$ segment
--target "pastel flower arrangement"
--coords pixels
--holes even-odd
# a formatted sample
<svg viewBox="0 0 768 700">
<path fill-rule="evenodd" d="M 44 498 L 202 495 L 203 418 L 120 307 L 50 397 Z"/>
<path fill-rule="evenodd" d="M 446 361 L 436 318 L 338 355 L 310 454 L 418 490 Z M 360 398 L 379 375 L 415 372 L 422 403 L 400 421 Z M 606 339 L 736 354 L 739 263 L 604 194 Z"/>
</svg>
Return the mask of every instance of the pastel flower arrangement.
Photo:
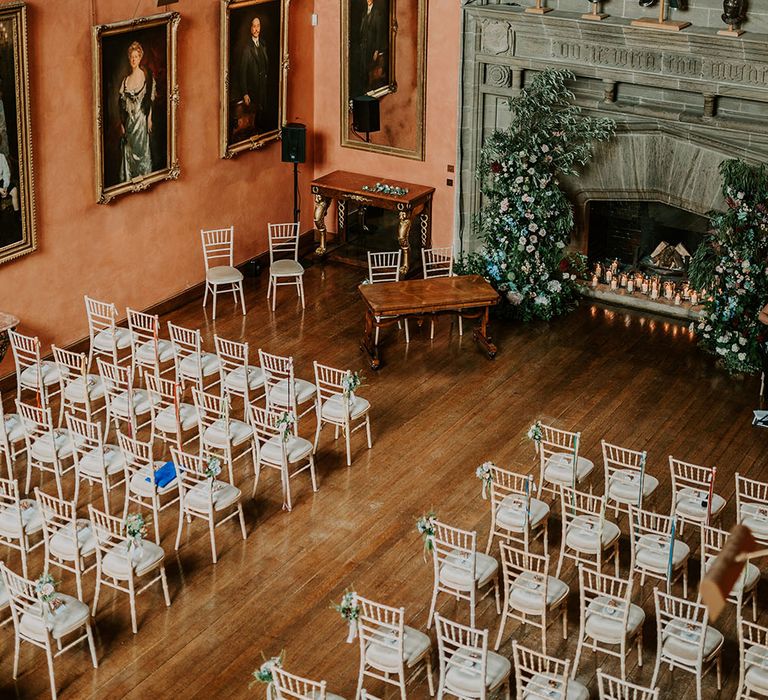
<svg viewBox="0 0 768 700">
<path fill-rule="evenodd" d="M 206 466 L 204 470 L 204 475 L 209 479 L 212 484 L 221 473 L 222 469 L 221 464 L 221 458 L 214 456 L 209 456 L 207 459 Z"/>
<path fill-rule="evenodd" d="M 526 434 L 526 437 L 534 442 L 537 452 L 538 452 L 543 437 L 542 426 L 541 422 L 537 420 L 530 426 Z"/>
<path fill-rule="evenodd" d="M 282 668 L 284 656 L 284 651 L 281 651 L 279 655 L 265 660 L 252 674 L 253 680 L 249 686 L 250 689 L 255 683 L 267 684 L 268 688 L 274 683 L 273 672 L 274 668 Z"/>
<path fill-rule="evenodd" d="M 475 473 L 477 478 L 482 479 L 482 498 L 487 501 L 487 490 L 491 486 L 493 479 L 492 469 L 498 465 L 491 461 L 486 461 L 479 466 L 478 466 Z"/>
<path fill-rule="evenodd" d="M 364 377 L 361 369 L 358 371 L 347 373 L 342 380 L 342 385 L 344 396 L 348 397 L 352 394 L 362 385 Z"/>
<path fill-rule="evenodd" d="M 416 525 L 417 532 L 422 535 L 424 542 L 424 557 L 426 561 L 427 553 L 433 552 L 434 546 L 433 540 L 435 533 L 435 523 L 437 516 L 434 511 L 429 511 L 427 514 L 423 515 L 417 520 Z"/>
<path fill-rule="evenodd" d="M 292 412 L 282 412 L 275 424 L 279 431 L 283 442 L 287 443 L 291 436 L 294 432 L 296 423 L 296 415 Z"/>
<path fill-rule="evenodd" d="M 50 603 L 55 599 L 58 583 L 51 574 L 46 572 L 39 577 L 35 582 L 35 592 L 37 595 L 39 600 L 44 603 Z"/>
<path fill-rule="evenodd" d="M 147 524 L 142 513 L 131 513 L 126 517 L 124 525 L 126 534 L 128 537 L 128 548 L 140 546 L 142 539 L 147 535 Z"/>
<path fill-rule="evenodd" d="M 372 186 L 364 185 L 360 188 L 364 191 L 384 194 L 392 196 L 404 196 L 410 193 L 408 189 L 393 185 L 389 185 L 385 183 L 377 182 Z"/>
<path fill-rule="evenodd" d="M 343 595 L 340 603 L 331 605 L 340 615 L 343 620 L 348 623 L 348 633 L 346 643 L 352 643 L 353 639 L 357 636 L 358 628 L 358 621 L 360 614 L 360 609 L 356 592 L 346 589 Z"/>
</svg>

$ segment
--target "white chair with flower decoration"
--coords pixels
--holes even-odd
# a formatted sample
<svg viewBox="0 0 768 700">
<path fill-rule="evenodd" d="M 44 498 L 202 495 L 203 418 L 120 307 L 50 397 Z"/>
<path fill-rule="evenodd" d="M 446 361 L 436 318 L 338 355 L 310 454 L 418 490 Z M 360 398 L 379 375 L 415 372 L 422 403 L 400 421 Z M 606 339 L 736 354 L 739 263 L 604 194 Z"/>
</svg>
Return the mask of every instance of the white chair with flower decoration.
<svg viewBox="0 0 768 700">
<path fill-rule="evenodd" d="M 533 440 L 539 456 L 540 464 L 539 484 L 541 493 L 547 492 L 552 493 L 556 498 L 559 494 L 559 487 L 564 486 L 575 489 L 587 479 L 594 469 L 594 463 L 579 454 L 580 447 L 581 433 L 562 430 L 547 425 L 539 424 L 542 438 Z"/>
<path fill-rule="evenodd" d="M 599 668 L 597 671 L 599 694 L 599 700 L 659 700 L 659 688 L 652 689 L 634 684 L 606 674 Z"/>
<path fill-rule="evenodd" d="M 247 420 L 247 405 L 266 397 L 264 372 L 260 367 L 249 364 L 249 344 L 245 342 L 240 342 L 224 339 L 214 334 L 216 353 L 220 363 L 220 374 L 222 390 L 229 398 L 238 397 L 243 401 L 244 407 L 243 416 Z"/>
<path fill-rule="evenodd" d="M 617 520 L 620 513 L 629 514 L 629 506 L 643 507 L 644 500 L 652 495 L 659 485 L 658 479 L 646 471 L 647 452 L 643 451 L 638 451 L 612 444 L 601 439 L 605 478 L 605 492 L 608 506 L 613 506 Z"/>
<path fill-rule="evenodd" d="M 428 635 L 404 624 L 405 609 L 387 606 L 357 595 L 359 610 L 357 622 L 357 631 L 359 639 L 360 661 L 356 698 L 360 695 L 366 678 L 377 680 L 399 688 L 402 700 L 406 699 L 406 671 L 415 668 L 412 678 L 424 667 L 427 677 L 430 695 L 434 697 L 434 690 L 431 661 L 431 641 Z"/>
<path fill-rule="evenodd" d="M 56 700 L 57 696 L 53 660 L 86 639 L 89 648 L 93 667 L 97 668 L 98 664 L 91 626 L 89 608 L 83 603 L 74 597 L 61 593 L 54 594 L 58 605 L 54 612 L 40 603 L 35 582 L 17 575 L 0 562 L 0 574 L 10 601 L 15 637 L 13 673 L 13 680 L 17 679 L 18 673 L 20 645 L 23 640 L 45 651 L 50 682 L 52 700 Z M 85 632 L 74 638 L 70 636 L 85 627 Z M 54 651 L 53 640 L 55 641 L 58 651 Z"/>
<path fill-rule="evenodd" d="M 177 503 L 179 499 L 177 475 L 172 463 L 153 460 L 152 444 L 118 433 L 118 443 L 125 459 L 125 479 L 126 487 L 123 511 L 123 521 L 127 516 L 130 504 L 136 505 L 140 511 L 146 508 L 151 510 L 156 544 L 160 544 L 160 527 L 159 518 L 160 512 Z"/>
<path fill-rule="evenodd" d="M 548 553 L 548 522 L 550 511 L 549 505 L 533 496 L 537 490 L 533 475 L 520 474 L 501 468 L 492 463 L 488 463 L 491 511 L 491 524 L 486 554 L 490 553 L 494 537 L 498 537 L 505 541 L 523 545 L 524 551 L 528 552 L 531 539 L 542 538 L 544 553 Z"/>
<path fill-rule="evenodd" d="M 759 481 L 745 477 L 736 472 L 735 476 L 736 488 L 736 518 L 737 524 L 742 524 L 749 527 L 755 540 L 762 546 L 768 546 L 768 482 Z"/>
<path fill-rule="evenodd" d="M 474 699 L 483 700 L 502 694 L 506 700 L 510 699 L 510 683 L 511 663 L 507 658 L 488 650 L 488 629 L 480 630 L 451 621 L 436 613 L 435 619 L 439 661 L 439 678 L 437 698 L 442 699 L 447 694 L 453 695 L 462 700 Z"/>
<path fill-rule="evenodd" d="M 44 543 L 42 536 L 35 545 L 30 544 L 30 537 L 41 533 L 43 527 L 41 515 L 36 501 L 32 499 L 20 499 L 17 480 L 0 478 L 0 544 L 20 552 L 22 564 L 22 569 L 24 576 L 28 576 L 28 566 L 27 561 L 29 552 Z"/>
<path fill-rule="evenodd" d="M 620 530 L 616 524 L 605 518 L 605 497 L 581 492 L 565 486 L 561 486 L 561 512 L 562 530 L 560 554 L 555 577 L 560 577 L 563 563 L 566 558 L 574 560 L 575 564 L 584 563 L 592 565 L 598 571 L 602 571 L 602 565 L 613 559 L 614 563 L 615 575 L 619 575 L 619 546 Z"/>
<path fill-rule="evenodd" d="M 569 678 L 571 660 L 561 660 L 533 650 L 521 645 L 517 641 L 513 641 L 512 648 L 512 656 L 516 681 L 516 700 L 537 700 L 545 698 L 549 700 L 589 700 L 589 690 L 579 682 Z"/>
<path fill-rule="evenodd" d="M 736 700 L 749 700 L 753 698 L 768 696 L 768 627 L 761 626 L 743 619 L 738 614 L 737 618 L 739 645 L 740 670 L 739 683 Z"/>
<path fill-rule="evenodd" d="M 269 271 L 269 281 L 267 293 L 267 300 L 272 294 L 272 311 L 275 311 L 277 286 L 295 286 L 303 309 L 305 306 L 303 280 L 304 268 L 298 261 L 299 223 L 286 223 L 272 224 L 268 225 L 270 266 Z M 275 258 L 283 255 L 287 256 L 280 259 Z"/>
<path fill-rule="evenodd" d="M 479 592 L 483 589 L 488 589 L 481 599 L 493 591 L 495 598 L 497 614 L 501 614 L 499 589 L 499 562 L 491 556 L 477 551 L 477 533 L 450 526 L 434 519 L 433 524 L 434 534 L 431 538 L 431 547 L 433 555 L 433 568 L 434 582 L 428 622 L 429 630 L 436 608 L 438 593 L 443 592 L 470 603 L 470 626 L 475 627 L 475 611 Z"/>
<path fill-rule="evenodd" d="M 180 386 L 175 380 L 163 378 L 152 374 L 145 374 L 145 380 L 148 393 L 150 397 L 152 430 L 153 435 L 167 445 L 173 445 L 183 450 L 183 445 L 197 438 L 198 420 L 197 411 L 193 405 L 181 401 L 182 391 Z"/>
<path fill-rule="evenodd" d="M 632 576 L 640 572 L 640 587 L 644 587 L 646 575 L 665 582 L 667 594 L 671 592 L 671 585 L 681 578 L 683 589 L 683 597 L 687 597 L 688 585 L 687 571 L 690 548 L 683 540 L 677 537 L 677 526 L 673 517 L 638 509 L 631 506 L 629 515 L 631 560 L 630 569 Z M 670 544 L 674 535 L 674 542 L 672 546 L 671 565 L 670 569 Z"/>
<path fill-rule="evenodd" d="M 170 341 L 160 338 L 160 324 L 158 315 L 149 314 L 126 308 L 128 327 L 130 334 L 131 360 L 134 376 L 141 378 L 147 374 L 151 374 L 158 377 L 173 369 L 173 347 Z"/>
<path fill-rule="evenodd" d="M 31 391 L 36 394 L 39 405 L 43 407 L 49 407 L 51 398 L 59 394 L 60 390 L 53 389 L 59 385 L 59 372 L 54 362 L 41 360 L 40 342 L 37 337 L 23 335 L 13 330 L 8 330 L 8 336 L 15 361 L 16 377 L 17 401 L 22 401 L 22 391 Z"/>
<path fill-rule="evenodd" d="M 83 600 L 82 576 L 96 568 L 95 558 L 89 566 L 88 561 L 95 556 L 96 543 L 90 523 L 87 519 L 78 518 L 74 502 L 64 500 L 44 493 L 35 487 L 35 496 L 42 521 L 45 546 L 45 564 L 44 569 L 47 573 L 54 566 L 71 573 L 75 575 L 78 599 Z"/>
<path fill-rule="evenodd" d="M 295 377 L 294 364 L 293 358 L 266 353 L 259 348 L 260 363 L 265 377 L 266 403 L 267 408 L 274 411 L 292 412 L 296 419 L 294 434 L 298 429 L 298 422 L 303 416 L 312 411 L 318 412 L 317 388 L 313 383 Z M 302 411 L 304 404 L 309 404 L 307 408 Z"/>
<path fill-rule="evenodd" d="M 672 490 L 671 515 L 677 515 L 681 536 L 686 521 L 698 527 L 700 524 L 712 525 L 719 522 L 726 500 L 713 491 L 716 474 L 716 468 L 697 465 L 679 460 L 669 456 Z M 712 496 L 710 503 L 710 492 Z"/>
<path fill-rule="evenodd" d="M 88 356 L 84 353 L 76 353 L 59 348 L 54 345 L 52 349 L 55 362 L 59 372 L 61 394 L 60 425 L 62 421 L 61 415 L 68 413 L 75 415 L 82 414 L 87 421 L 92 421 L 97 414 L 106 410 L 105 395 L 105 389 L 102 378 L 97 374 L 88 373 Z M 94 408 L 98 403 L 102 403 L 99 408 Z"/>
<path fill-rule="evenodd" d="M 88 359 L 88 366 L 91 367 L 93 358 L 97 356 L 103 356 L 111 363 L 118 364 L 121 359 L 130 359 L 130 353 L 121 358 L 120 353 L 125 350 L 129 350 L 131 345 L 131 335 L 129 329 L 117 326 L 117 309 L 114 304 L 98 301 L 85 295 L 84 298 L 89 327 L 89 333 L 90 343 Z"/>
<path fill-rule="evenodd" d="M 162 587 L 165 605 L 169 608 L 171 603 L 169 595 L 164 564 L 164 551 L 159 545 L 142 539 L 139 543 L 134 543 L 127 537 L 125 521 L 96 509 L 89 504 L 88 509 L 91 527 L 95 536 L 97 575 L 92 610 L 93 616 L 96 616 L 102 584 L 129 596 L 132 629 L 133 633 L 137 634 L 136 596 L 142 593 L 159 581 Z M 137 582 L 141 586 L 137 590 Z"/>
<path fill-rule="evenodd" d="M 217 294 L 232 292 L 236 307 L 238 303 L 238 293 L 243 315 L 246 314 L 243 285 L 244 276 L 234 265 L 234 225 L 227 228 L 200 230 L 206 273 L 206 284 L 202 308 L 206 307 L 209 290 L 213 298 L 213 306 L 212 319 L 216 320 L 216 312 Z"/>
<path fill-rule="evenodd" d="M 172 447 L 171 452 L 176 471 L 179 490 L 179 518 L 175 549 L 179 549 L 185 516 L 204 520 L 208 523 L 213 563 L 217 562 L 218 557 L 215 536 L 215 528 L 233 518 L 238 518 L 243 539 L 247 538 L 243 511 L 241 501 L 241 491 L 230 483 L 216 479 L 214 475 L 208 476 L 209 462 L 202 457 L 184 452 Z M 228 510 L 232 512 L 217 520 L 217 516 Z"/>
<path fill-rule="evenodd" d="M 716 629 L 708 625 L 709 616 L 706 606 L 666 594 L 654 588 L 657 634 L 657 657 L 652 679 L 651 686 L 656 686 L 662 664 L 668 664 L 670 669 L 678 668 L 694 674 L 698 700 L 702 700 L 702 677 L 715 665 L 717 674 L 717 689 L 721 690 L 721 655 L 724 639 L 723 635 Z"/>
<path fill-rule="evenodd" d="M 314 361 L 315 385 L 317 389 L 317 402 L 320 407 L 313 450 L 317 450 L 322 427 L 326 424 L 334 426 L 336 439 L 340 429 L 345 438 L 347 466 L 351 466 L 351 449 L 350 442 L 351 436 L 355 431 L 365 428 L 368 448 L 372 447 L 370 423 L 370 403 L 364 398 L 357 396 L 356 391 L 347 391 L 347 386 L 353 376 L 351 371 L 333 368 Z"/>
<path fill-rule="evenodd" d="M 215 354 L 202 351 L 201 331 L 188 329 L 168 322 L 168 327 L 174 354 L 174 362 L 176 381 L 184 390 L 188 382 L 197 387 L 204 390 L 209 390 L 220 382 L 219 374 L 220 368 L 219 358 Z M 205 381 L 211 379 L 210 383 L 206 386 Z"/>
<path fill-rule="evenodd" d="M 341 696 L 328 692 L 326 681 L 315 681 L 290 673 L 278 665 L 271 669 L 273 681 L 273 700 L 344 700 Z"/>
<path fill-rule="evenodd" d="M 26 449 L 24 428 L 19 415 L 15 413 L 7 414 L 4 412 L 2 394 L 0 394 L 0 461 L 3 457 L 6 461 L 9 479 L 13 479 L 15 463 L 17 459 Z"/>
<path fill-rule="evenodd" d="M 632 602 L 632 577 L 628 580 L 603 574 L 579 563 L 580 601 L 580 626 L 577 648 L 572 668 L 572 676 L 575 678 L 582 652 L 585 647 L 594 652 L 599 652 L 620 658 L 622 680 L 626 678 L 626 661 L 632 650 L 633 641 L 637 646 L 638 667 L 642 667 L 644 610 Z"/>
<path fill-rule="evenodd" d="M 104 383 L 107 409 L 106 426 L 103 439 L 107 440 L 112 425 L 117 433 L 121 431 L 121 423 L 126 424 L 128 432 L 132 435 L 137 435 L 139 430 L 148 425 L 152 426 L 151 415 L 153 397 L 145 390 L 135 388 L 133 370 L 130 366 L 123 366 L 105 362 L 101 358 L 97 358 L 99 373 Z M 150 435 L 150 443 L 154 436 Z"/>
<path fill-rule="evenodd" d="M 374 284 L 392 282 L 399 282 L 402 259 L 402 249 L 395 252 L 378 252 L 376 253 L 368 252 L 368 284 Z M 378 345 L 380 329 L 378 323 L 386 318 L 380 316 L 375 318 L 376 324 L 374 344 Z M 408 319 L 406 317 L 402 322 L 404 326 L 406 343 L 410 342 Z M 397 322 L 398 328 L 402 327 L 399 319 Z"/>
<path fill-rule="evenodd" d="M 454 264 L 454 250 L 453 246 L 443 247 L 423 248 L 421 252 L 422 256 L 422 262 L 423 278 L 428 279 L 448 277 L 454 276 L 453 266 Z M 456 314 L 458 321 L 458 328 L 459 336 L 463 336 L 463 320 L 460 312 Z M 436 322 L 436 317 L 433 313 L 431 320 L 430 333 L 430 338 L 433 339 Z"/>
<path fill-rule="evenodd" d="M 280 471 L 284 510 L 292 511 L 292 497 L 290 480 L 302 472 L 309 469 L 313 492 L 318 491 L 312 443 L 292 433 L 290 425 L 284 424 L 285 413 L 281 415 L 272 411 L 251 405 L 249 409 L 249 422 L 253 432 L 253 444 L 255 448 L 255 457 L 254 462 L 255 476 L 252 496 L 254 498 L 263 466 Z"/>
<path fill-rule="evenodd" d="M 569 586 L 557 578 L 548 575 L 549 563 L 549 555 L 538 555 L 513 547 L 501 540 L 500 548 L 504 585 L 504 597 L 502 617 L 494 649 L 499 650 L 507 619 L 513 619 L 525 625 L 529 624 L 541 630 L 542 652 L 547 653 L 547 627 L 559 613 L 562 620 L 563 639 L 567 639 L 568 615 L 567 604 L 569 592 Z"/>
</svg>

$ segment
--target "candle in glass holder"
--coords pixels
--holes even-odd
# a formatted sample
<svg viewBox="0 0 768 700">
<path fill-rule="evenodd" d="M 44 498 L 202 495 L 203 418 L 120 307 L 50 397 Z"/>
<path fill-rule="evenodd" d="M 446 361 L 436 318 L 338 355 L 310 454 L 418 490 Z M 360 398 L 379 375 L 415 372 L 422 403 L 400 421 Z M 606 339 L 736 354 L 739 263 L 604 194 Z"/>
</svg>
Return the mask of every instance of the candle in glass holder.
<svg viewBox="0 0 768 700">
<path fill-rule="evenodd" d="M 696 291 L 695 289 L 691 291 L 690 296 L 690 302 L 692 306 L 698 305 L 699 297 L 697 290 Z"/>
<path fill-rule="evenodd" d="M 649 290 L 649 284 L 648 280 L 644 277 L 643 276 L 641 283 L 640 288 L 641 286 L 641 292 L 644 294 L 648 294 Z"/>
<path fill-rule="evenodd" d="M 627 283 L 626 288 L 628 293 L 633 293 L 635 288 L 635 281 L 633 277 L 629 277 L 627 281 Z"/>
<path fill-rule="evenodd" d="M 620 286 L 624 289 L 627 285 L 628 281 L 628 277 L 626 273 L 621 273 L 620 278 Z"/>
<path fill-rule="evenodd" d="M 613 276 L 610 281 L 610 288 L 613 292 L 614 291 L 618 288 L 618 278 L 615 276 Z"/>
<path fill-rule="evenodd" d="M 605 274 L 605 279 L 606 283 L 610 284 L 612 280 L 613 276 L 611 269 L 606 269 Z"/>
<path fill-rule="evenodd" d="M 664 282 L 664 295 L 667 300 L 672 300 L 674 296 L 674 284 L 671 282 Z"/>
<path fill-rule="evenodd" d="M 599 278 L 597 274 L 592 275 L 591 285 L 594 289 L 598 286 Z"/>
<path fill-rule="evenodd" d="M 686 281 L 687 282 L 684 282 L 682 286 L 681 293 L 683 299 L 688 299 L 690 295 L 690 283 Z"/>
<path fill-rule="evenodd" d="M 602 276 L 602 265 L 598 261 L 595 266 L 594 274 L 599 278 Z"/>
<path fill-rule="evenodd" d="M 651 284 L 651 288 L 650 297 L 652 299 L 658 299 L 659 295 L 659 288 L 656 280 L 654 279 Z"/>
<path fill-rule="evenodd" d="M 611 271 L 615 274 L 618 272 L 618 268 L 619 264 L 618 259 L 614 259 L 610 267 Z"/>
<path fill-rule="evenodd" d="M 681 306 L 682 298 L 681 294 L 679 291 L 675 294 L 674 299 L 674 304 L 679 306 L 680 304 Z"/>
</svg>

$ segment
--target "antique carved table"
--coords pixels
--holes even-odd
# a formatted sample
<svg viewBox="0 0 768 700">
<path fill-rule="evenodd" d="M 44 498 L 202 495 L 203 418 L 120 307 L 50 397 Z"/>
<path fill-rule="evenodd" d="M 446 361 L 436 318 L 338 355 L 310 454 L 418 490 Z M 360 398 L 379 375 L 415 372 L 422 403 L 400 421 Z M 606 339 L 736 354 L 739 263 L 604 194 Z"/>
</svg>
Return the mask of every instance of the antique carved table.
<svg viewBox="0 0 768 700">
<path fill-rule="evenodd" d="M 397 212 L 398 218 L 398 242 L 402 252 L 401 276 L 405 276 L 411 264 L 410 257 L 410 234 L 414 223 L 418 223 L 421 245 L 425 248 L 431 246 L 431 211 L 434 188 L 400 181 L 386 180 L 386 184 L 408 190 L 407 194 L 401 196 L 363 190 L 363 186 L 373 187 L 378 180 L 373 176 L 341 171 L 334 171 L 313 181 L 311 187 L 314 203 L 314 222 L 319 242 L 316 255 L 322 256 L 326 255 L 327 231 L 325 219 L 328 208 L 333 200 L 337 201 L 338 234 L 342 241 L 346 241 L 347 227 L 347 203 L 354 202 L 363 206 L 373 206 Z"/>
<path fill-rule="evenodd" d="M 370 367 L 375 370 L 379 368 L 381 363 L 375 330 L 397 323 L 403 317 L 445 313 L 460 313 L 464 319 L 480 318 L 480 324 L 473 332 L 473 337 L 483 348 L 492 360 L 498 352 L 487 333 L 489 308 L 499 302 L 499 295 L 482 276 L 469 275 L 360 285 L 358 289 L 366 305 L 365 331 L 360 346 L 371 356 Z"/>
</svg>

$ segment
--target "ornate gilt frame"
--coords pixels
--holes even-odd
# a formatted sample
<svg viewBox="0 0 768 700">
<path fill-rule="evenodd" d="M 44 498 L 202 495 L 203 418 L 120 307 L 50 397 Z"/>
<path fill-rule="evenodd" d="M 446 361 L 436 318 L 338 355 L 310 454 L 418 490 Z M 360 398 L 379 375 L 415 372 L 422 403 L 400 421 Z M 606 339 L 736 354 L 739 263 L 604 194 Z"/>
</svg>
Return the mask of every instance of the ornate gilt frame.
<svg viewBox="0 0 768 700">
<path fill-rule="evenodd" d="M 19 194 L 22 229 L 22 240 L 0 249 L 0 263 L 8 262 L 36 250 L 37 246 L 34 177 L 30 111 L 26 4 L 22 1 L 6 3 L 0 7 L 0 19 L 14 21 L 13 46 L 15 70 L 14 82 L 17 118 L 17 138 L 19 157 Z"/>
<path fill-rule="evenodd" d="M 95 179 L 97 203 L 106 204 L 121 195 L 143 191 L 158 182 L 178 179 L 180 174 L 177 150 L 177 113 L 180 96 L 177 75 L 177 34 L 181 15 L 177 12 L 168 12 L 109 24 L 94 26 L 92 30 L 92 41 L 94 106 L 95 166 Z M 131 181 L 108 187 L 104 185 L 104 173 L 102 69 L 102 37 L 123 33 L 139 28 L 157 26 L 166 24 L 168 81 L 166 104 L 168 132 L 167 155 L 167 167 L 145 176 L 136 177 Z"/>
<path fill-rule="evenodd" d="M 417 89 L 416 112 L 415 116 L 417 137 L 414 149 L 358 141 L 350 138 L 352 107 L 351 97 L 349 93 L 349 0 L 342 0 L 341 19 L 341 145 L 345 147 L 382 153 L 417 160 L 424 160 L 424 134 L 426 95 L 426 45 L 428 0 L 418 0 L 418 11 L 416 83 Z M 396 14 L 397 0 L 392 0 L 390 7 L 390 40 L 392 49 L 390 53 L 390 85 L 370 92 L 370 96 L 380 98 L 396 91 L 398 87 L 395 77 L 396 47 L 396 37 L 398 29 Z"/>
<path fill-rule="evenodd" d="M 229 111 L 229 90 L 230 86 L 229 69 L 229 57 L 230 47 L 229 38 L 231 10 L 262 4 L 273 0 L 220 0 L 220 68 L 221 72 L 220 85 L 220 158 L 229 159 L 243 151 L 260 149 L 267 143 L 282 138 L 282 128 L 286 125 L 287 103 L 287 80 L 290 67 L 288 37 L 290 0 L 279 0 L 281 5 L 280 50 L 281 59 L 280 64 L 278 117 L 279 127 L 273 131 L 257 135 L 230 144 L 228 131 Z"/>
</svg>

